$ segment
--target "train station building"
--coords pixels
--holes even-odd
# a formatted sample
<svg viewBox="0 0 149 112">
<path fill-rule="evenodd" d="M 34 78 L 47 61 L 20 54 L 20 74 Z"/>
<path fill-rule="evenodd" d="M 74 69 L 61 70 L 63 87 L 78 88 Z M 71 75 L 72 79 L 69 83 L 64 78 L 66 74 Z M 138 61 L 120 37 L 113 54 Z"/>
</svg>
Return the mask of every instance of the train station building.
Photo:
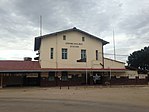
<svg viewBox="0 0 149 112">
<path fill-rule="evenodd" d="M 25 58 L 21 61 L 15 60 L 17 61 L 12 61 L 0 60 L 0 85 L 4 87 L 7 86 L 45 86 L 43 87 L 50 86 L 64 86 L 71 85 L 69 86 L 84 85 L 95 85 L 118 84 L 148 84 L 147 75 L 140 74 L 140 76 L 136 70 L 129 70 L 125 68 L 125 63 L 107 58 L 104 57 L 103 47 L 110 42 L 108 42 L 100 38 L 81 30 L 74 27 L 74 28 L 61 31 L 41 36 L 35 38 L 34 50 L 37 52 L 37 56 L 33 62 L 31 58 Z"/>
</svg>

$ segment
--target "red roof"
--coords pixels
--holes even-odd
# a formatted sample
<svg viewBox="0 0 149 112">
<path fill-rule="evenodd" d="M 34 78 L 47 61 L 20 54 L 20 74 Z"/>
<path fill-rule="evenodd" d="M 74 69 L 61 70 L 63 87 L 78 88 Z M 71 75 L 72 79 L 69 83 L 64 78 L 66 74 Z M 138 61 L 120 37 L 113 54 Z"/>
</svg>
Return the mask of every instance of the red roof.
<svg viewBox="0 0 149 112">
<path fill-rule="evenodd" d="M 0 71 L 2 72 L 21 71 L 19 72 L 24 71 L 87 71 L 85 70 L 92 71 L 111 71 L 109 70 L 116 71 L 124 71 L 128 69 L 122 68 L 103 68 L 105 69 L 101 68 L 42 68 L 40 67 L 40 63 L 37 61 L 20 61 L 16 60 L 18 61 L 13 60 L 9 61 L 11 60 L 6 61 L 8 60 L 0 60 Z"/>
<path fill-rule="evenodd" d="M 41 69 L 40 65 L 38 61 L 20 61 L 16 60 L 18 61 L 12 60 L 7 60 L 9 61 L 5 60 L 0 60 L 0 71 L 15 70 L 21 70 L 19 71 L 24 70 L 40 70 Z"/>
</svg>

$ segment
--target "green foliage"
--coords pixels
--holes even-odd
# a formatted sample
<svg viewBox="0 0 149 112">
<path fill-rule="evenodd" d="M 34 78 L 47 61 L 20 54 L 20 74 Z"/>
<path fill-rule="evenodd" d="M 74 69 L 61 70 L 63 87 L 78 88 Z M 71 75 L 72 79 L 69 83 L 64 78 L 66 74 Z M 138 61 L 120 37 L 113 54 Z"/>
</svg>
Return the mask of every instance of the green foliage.
<svg viewBox="0 0 149 112">
<path fill-rule="evenodd" d="M 127 64 L 128 62 L 128 67 L 134 68 L 138 69 L 142 71 L 149 71 L 149 46 L 147 47 L 143 47 L 145 48 L 137 51 L 135 51 L 131 54 L 130 55 L 128 58 Z"/>
</svg>

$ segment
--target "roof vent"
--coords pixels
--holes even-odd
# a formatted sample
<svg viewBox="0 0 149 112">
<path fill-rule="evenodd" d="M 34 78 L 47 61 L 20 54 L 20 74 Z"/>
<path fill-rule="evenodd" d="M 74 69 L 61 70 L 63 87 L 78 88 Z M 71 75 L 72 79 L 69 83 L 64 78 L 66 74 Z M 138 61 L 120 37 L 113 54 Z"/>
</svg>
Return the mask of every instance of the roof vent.
<svg viewBox="0 0 149 112">
<path fill-rule="evenodd" d="M 24 61 L 32 61 L 32 58 L 30 57 L 24 57 Z"/>
</svg>

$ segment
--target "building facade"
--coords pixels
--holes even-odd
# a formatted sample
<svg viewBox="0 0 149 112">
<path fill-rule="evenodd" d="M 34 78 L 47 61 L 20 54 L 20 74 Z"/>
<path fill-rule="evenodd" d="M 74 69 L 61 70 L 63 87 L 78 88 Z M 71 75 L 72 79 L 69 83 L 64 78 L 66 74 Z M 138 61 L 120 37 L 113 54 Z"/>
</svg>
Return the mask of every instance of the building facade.
<svg viewBox="0 0 149 112">
<path fill-rule="evenodd" d="M 147 76 L 140 78 L 136 71 L 130 71 L 125 68 L 125 63 L 118 61 L 110 59 L 104 57 L 103 46 L 110 43 L 106 41 L 88 33 L 78 29 L 74 27 L 74 28 L 41 36 L 35 38 L 35 45 L 34 49 L 37 53 L 38 56 L 35 58 L 37 61 L 26 60 L 21 62 L 22 65 L 19 65 L 21 63 L 18 61 L 14 62 L 8 61 L 6 66 L 10 65 L 10 68 L 7 69 L 3 66 L 6 61 L 0 61 L 1 85 L 5 86 L 14 85 L 46 86 L 51 86 L 84 85 L 91 85 L 122 84 L 147 84 Z M 14 69 L 13 64 L 17 65 Z"/>
<path fill-rule="evenodd" d="M 57 33 L 52 34 L 40 37 L 36 37 L 41 39 L 41 43 L 37 46 L 41 46 L 37 49 L 39 52 L 39 61 L 42 69 L 43 68 L 89 68 L 93 67 L 98 68 L 104 68 L 102 67 L 103 63 L 103 45 L 107 44 L 108 42 L 105 41 L 98 38 L 85 33 L 80 30 L 79 30 L 75 28 L 68 30 Z M 94 64 L 98 64 L 99 62 L 99 65 L 98 66 L 94 66 Z M 81 61 L 81 59 L 83 60 L 85 61 Z M 80 59 L 80 63 L 79 61 Z"/>
<path fill-rule="evenodd" d="M 116 82 L 119 82 L 120 78 L 124 78 L 126 80 L 129 80 L 129 75 L 131 74 L 126 73 L 130 70 L 125 69 L 125 63 L 118 61 L 106 58 L 104 58 L 104 54 L 103 49 L 104 45 L 110 43 L 106 41 L 76 28 L 72 28 L 67 30 L 61 31 L 35 38 L 35 51 L 38 51 L 39 57 L 38 57 L 41 68 L 45 70 L 49 70 L 48 73 L 41 73 L 47 78 L 43 77 L 43 86 L 47 85 L 48 86 L 55 84 L 55 85 L 59 85 L 59 81 L 60 81 L 62 85 L 81 85 L 85 84 L 89 85 L 96 84 L 104 84 L 108 83 L 119 84 Z M 135 70 L 132 74 L 138 76 L 137 72 Z M 48 79 L 50 76 L 50 80 L 53 79 L 53 82 Z M 131 81 L 127 81 L 129 82 L 128 84 L 131 84 Z M 118 83 L 120 84 L 124 84 L 125 83 Z M 41 76 L 41 81 L 42 79 L 42 74 Z M 111 81 L 112 79 L 116 81 Z M 45 82 L 44 80 L 46 80 L 46 84 Z M 119 77 L 118 79 L 116 78 Z"/>
</svg>

